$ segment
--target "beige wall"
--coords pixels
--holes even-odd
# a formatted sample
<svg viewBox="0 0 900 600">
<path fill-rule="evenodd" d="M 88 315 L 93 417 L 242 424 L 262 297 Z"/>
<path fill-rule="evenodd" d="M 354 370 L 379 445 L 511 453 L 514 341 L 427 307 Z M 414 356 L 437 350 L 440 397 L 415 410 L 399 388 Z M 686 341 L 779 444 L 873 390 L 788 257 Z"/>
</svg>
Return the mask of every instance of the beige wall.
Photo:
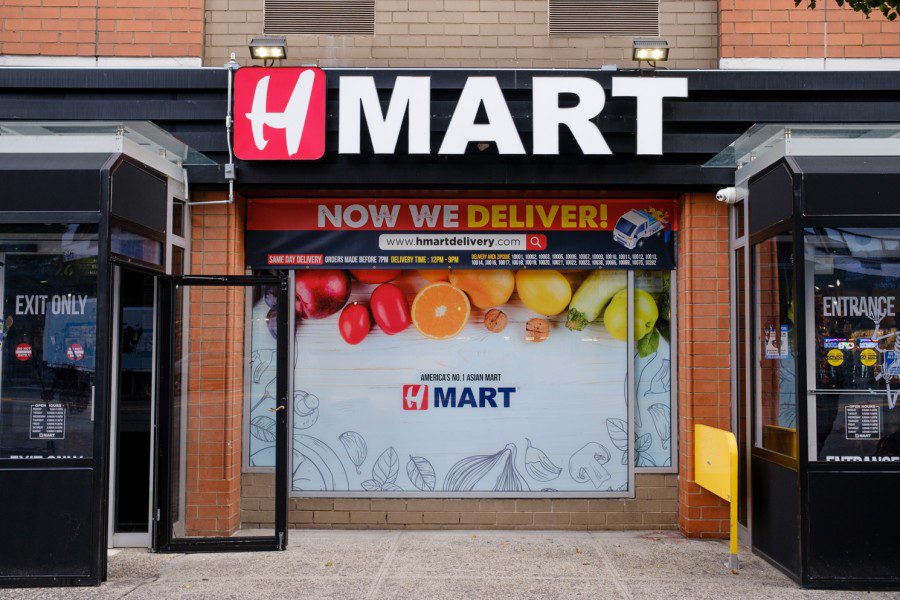
<svg viewBox="0 0 900 600">
<path fill-rule="evenodd" d="M 631 60 L 631 37 L 548 37 L 547 0 L 376 0 L 375 36 L 288 36 L 289 58 L 285 65 L 316 62 L 322 67 L 437 67 L 598 68 L 605 63 L 614 63 L 622 67 L 636 66 Z M 660 0 L 660 33 L 672 47 L 668 68 L 716 68 L 718 3 L 713 0 Z M 221 66 L 233 51 L 241 64 L 251 64 L 247 46 L 250 37 L 263 32 L 263 0 L 206 0 L 204 65 Z"/>
<path fill-rule="evenodd" d="M 678 476 L 674 474 L 637 474 L 635 485 L 636 497 L 632 499 L 435 499 L 300 498 L 291 499 L 289 505 L 289 523 L 291 527 L 311 528 L 370 529 L 503 529 L 641 530 L 676 529 L 678 520 Z M 246 473 L 243 477 L 242 508 L 242 529 L 271 528 L 274 521 L 274 485 L 271 475 Z"/>
</svg>

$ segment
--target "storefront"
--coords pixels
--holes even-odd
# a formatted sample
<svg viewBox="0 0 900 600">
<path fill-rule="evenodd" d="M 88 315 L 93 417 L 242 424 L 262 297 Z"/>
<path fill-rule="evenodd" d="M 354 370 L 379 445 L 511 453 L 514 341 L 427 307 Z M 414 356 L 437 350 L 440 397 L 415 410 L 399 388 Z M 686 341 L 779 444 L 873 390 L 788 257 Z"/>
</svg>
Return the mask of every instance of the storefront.
<svg viewBox="0 0 900 600">
<path fill-rule="evenodd" d="M 737 284 L 752 266 L 736 260 L 742 240 L 772 228 L 714 199 L 716 190 L 735 185 L 735 165 L 703 165 L 757 122 L 847 121 L 900 122 L 896 74 L 774 73 L 545 71 L 375 71 L 242 68 L 232 74 L 219 69 L 166 71 L 0 71 L 0 148 L 8 178 L 2 197 L 4 335 L 0 395 L 0 474 L 22 493 L 3 496 L 3 511 L 19 516 L 13 540 L 37 535 L 74 563 L 53 565 L 10 544 L 0 558 L 4 583 L 93 584 L 105 577 L 104 548 L 131 544 L 165 551 L 280 549 L 288 543 L 288 527 L 679 529 L 689 535 L 720 535 L 727 530 L 720 503 L 692 483 L 692 433 L 695 422 L 750 432 L 746 396 L 749 329 L 732 336 L 732 310 L 757 306 Z M 741 507 L 747 541 L 806 585 L 892 585 L 882 572 L 844 572 L 829 582 L 816 572 L 812 512 L 799 477 L 786 483 L 746 458 Z M 801 409 L 789 424 L 787 382 L 772 374 L 784 397 L 758 432 L 762 449 L 794 457 L 808 445 Z M 781 527 L 767 504 L 796 491 L 796 566 L 774 552 L 765 537 Z M 28 523 L 28 509 L 54 510 L 46 489 L 66 490 L 81 502 L 36 533 Z M 895 420 L 860 403 L 852 416 L 860 435 L 889 440 Z M 801 363 L 783 353 L 799 316 L 766 320 L 779 368 Z M 887 494 L 898 485 L 893 463 L 885 459 L 866 480 Z M 860 336 L 826 335 L 838 349 Z M 741 211 L 754 204 L 738 185 Z M 119 144 L 100 153 L 100 137 Z M 66 534 L 78 522 L 78 547 Z M 883 441 L 880 456 L 897 456 Z M 828 310 L 849 310 L 840 299 Z"/>
</svg>

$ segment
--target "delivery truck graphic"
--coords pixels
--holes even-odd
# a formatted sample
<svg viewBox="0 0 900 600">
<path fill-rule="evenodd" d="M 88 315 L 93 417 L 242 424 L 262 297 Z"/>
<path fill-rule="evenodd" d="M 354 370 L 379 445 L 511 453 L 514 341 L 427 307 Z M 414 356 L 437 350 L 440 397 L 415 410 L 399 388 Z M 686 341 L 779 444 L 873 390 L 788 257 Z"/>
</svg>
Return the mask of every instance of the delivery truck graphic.
<svg viewBox="0 0 900 600">
<path fill-rule="evenodd" d="M 640 210 L 632 209 L 619 218 L 614 228 L 613 234 L 614 240 L 621 244 L 627 248 L 633 250 L 641 239 L 655 234 L 663 230 L 664 226 L 663 222 L 646 211 Z"/>
</svg>

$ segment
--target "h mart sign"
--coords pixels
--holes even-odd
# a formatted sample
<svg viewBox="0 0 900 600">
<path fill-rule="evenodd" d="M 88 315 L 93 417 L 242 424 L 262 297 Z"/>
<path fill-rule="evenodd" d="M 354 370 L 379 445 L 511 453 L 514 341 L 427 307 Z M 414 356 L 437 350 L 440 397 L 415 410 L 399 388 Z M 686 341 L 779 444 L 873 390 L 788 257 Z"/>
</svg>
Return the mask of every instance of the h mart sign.
<svg viewBox="0 0 900 600">
<path fill-rule="evenodd" d="M 234 123 L 234 151 L 241 160 L 316 160 L 325 154 L 325 72 L 317 68 L 271 68 L 252 67 L 239 69 L 235 75 Z M 407 122 L 408 154 L 431 154 L 431 82 L 429 76 L 397 76 L 386 111 L 382 109 L 373 75 L 339 77 L 338 154 L 360 154 L 363 115 L 375 154 L 395 154 L 403 123 Z M 532 155 L 559 155 L 559 129 L 562 125 L 569 130 L 585 155 L 612 155 L 600 129 L 591 120 L 602 112 L 606 101 L 606 92 L 598 81 L 587 77 L 538 77 L 532 78 Z M 523 155 L 527 153 L 496 77 L 472 76 L 466 80 L 445 135 L 437 151 L 441 155 L 461 155 L 470 142 L 493 142 L 501 155 Z M 637 155 L 662 155 L 662 99 L 688 97 L 687 79 L 674 77 L 612 77 L 611 96 L 636 98 L 636 151 Z M 560 106 L 562 95 L 575 96 L 574 106 Z M 482 105 L 488 122 L 475 122 Z"/>
</svg>

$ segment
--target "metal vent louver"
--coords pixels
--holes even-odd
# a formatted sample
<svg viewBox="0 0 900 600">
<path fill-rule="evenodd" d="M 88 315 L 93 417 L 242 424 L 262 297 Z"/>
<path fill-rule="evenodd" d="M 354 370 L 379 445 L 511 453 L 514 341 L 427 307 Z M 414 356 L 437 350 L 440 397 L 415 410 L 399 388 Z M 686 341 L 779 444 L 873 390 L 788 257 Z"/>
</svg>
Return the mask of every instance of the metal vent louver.
<svg viewBox="0 0 900 600">
<path fill-rule="evenodd" d="M 264 29 L 266 34 L 306 34 L 329 35 L 374 35 L 374 15 L 375 7 L 374 0 L 265 0 L 265 18 Z"/>
<path fill-rule="evenodd" d="M 554 36 L 587 36 L 600 35 L 623 36 L 659 36 L 658 0 L 549 0 L 549 35 Z"/>
</svg>

